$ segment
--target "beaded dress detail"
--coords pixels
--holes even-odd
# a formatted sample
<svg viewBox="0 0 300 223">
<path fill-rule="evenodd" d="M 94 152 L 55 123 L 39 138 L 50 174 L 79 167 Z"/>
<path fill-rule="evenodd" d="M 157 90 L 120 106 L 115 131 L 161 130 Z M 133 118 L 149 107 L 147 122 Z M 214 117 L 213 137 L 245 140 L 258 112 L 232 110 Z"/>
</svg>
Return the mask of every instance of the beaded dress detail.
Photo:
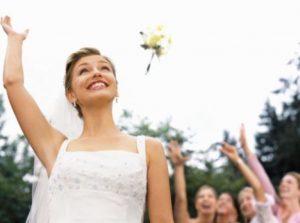
<svg viewBox="0 0 300 223">
<path fill-rule="evenodd" d="M 49 179 L 49 223 L 136 223 L 141 223 L 143 220 L 146 194 L 147 180 L 147 169 L 145 147 L 145 136 L 137 136 L 137 143 L 138 153 L 123 151 L 125 150 L 110 150 L 90 152 L 81 151 L 71 152 L 66 151 L 69 140 L 64 141 L 61 147 Z"/>
</svg>

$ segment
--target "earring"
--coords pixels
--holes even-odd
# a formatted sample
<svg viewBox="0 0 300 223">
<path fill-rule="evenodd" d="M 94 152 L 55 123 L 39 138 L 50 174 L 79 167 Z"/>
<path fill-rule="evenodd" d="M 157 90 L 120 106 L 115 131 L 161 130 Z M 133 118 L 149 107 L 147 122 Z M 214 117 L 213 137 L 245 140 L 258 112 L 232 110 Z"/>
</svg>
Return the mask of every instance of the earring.
<svg viewBox="0 0 300 223">
<path fill-rule="evenodd" d="M 76 108 L 77 105 L 76 102 L 72 102 L 73 107 Z"/>
<path fill-rule="evenodd" d="M 118 103 L 118 96 L 115 97 L 115 102 Z"/>
</svg>

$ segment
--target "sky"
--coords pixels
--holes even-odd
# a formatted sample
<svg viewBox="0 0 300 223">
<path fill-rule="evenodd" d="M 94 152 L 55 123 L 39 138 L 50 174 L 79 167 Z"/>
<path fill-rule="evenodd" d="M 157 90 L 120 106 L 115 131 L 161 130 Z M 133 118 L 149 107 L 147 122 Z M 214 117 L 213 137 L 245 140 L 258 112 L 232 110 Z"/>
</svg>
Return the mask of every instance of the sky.
<svg viewBox="0 0 300 223">
<path fill-rule="evenodd" d="M 15 29 L 21 31 L 28 28 L 30 31 L 23 48 L 23 61 L 25 76 L 25 85 L 46 116 L 49 117 L 58 97 L 63 97 L 63 80 L 65 61 L 69 54 L 82 47 L 89 46 L 95 47 L 111 58 L 116 66 L 119 85 L 119 102 L 115 104 L 114 113 L 116 121 L 124 108 L 141 117 L 146 117 L 155 124 L 171 117 L 173 127 L 195 134 L 189 146 L 196 149 L 206 148 L 213 142 L 222 140 L 223 130 L 228 130 L 238 138 L 240 124 L 244 122 L 251 147 L 255 147 L 254 134 L 259 131 L 259 116 L 263 110 L 265 101 L 272 96 L 271 91 L 279 87 L 278 78 L 295 75 L 295 67 L 286 65 L 288 61 L 298 55 L 300 38 L 300 1 L 257 0 L 245 1 L 237 0 L 201 1 L 197 0 L 175 1 L 118 0 L 102 1 L 36 0 L 19 1 L 15 0 L 6 1 L 1 0 L 0 16 L 10 15 Z M 145 75 L 145 70 L 150 57 L 150 52 L 143 50 L 140 46 L 142 39 L 139 33 L 149 27 L 154 27 L 162 23 L 167 33 L 172 36 L 173 41 L 168 53 L 159 60 L 154 59 L 149 75 Z M 0 87 L 0 94 L 4 95 L 6 111 L 6 122 L 5 131 L 12 136 L 21 132 L 5 95 L 5 90 Z M 6 35 L 0 30 L 0 61 L 4 61 L 6 42 Z M 0 73 L 4 72 L 1 65 Z"/>
</svg>

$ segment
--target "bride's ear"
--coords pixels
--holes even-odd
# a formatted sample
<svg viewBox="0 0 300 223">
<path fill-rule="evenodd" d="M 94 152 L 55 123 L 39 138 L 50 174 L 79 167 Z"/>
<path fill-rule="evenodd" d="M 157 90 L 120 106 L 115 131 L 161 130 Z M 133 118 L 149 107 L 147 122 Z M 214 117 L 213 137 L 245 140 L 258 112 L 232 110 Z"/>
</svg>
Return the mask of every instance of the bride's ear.
<svg viewBox="0 0 300 223">
<path fill-rule="evenodd" d="M 76 103 L 77 99 L 75 95 L 72 90 L 69 90 L 65 92 L 66 97 L 70 103 Z"/>
</svg>

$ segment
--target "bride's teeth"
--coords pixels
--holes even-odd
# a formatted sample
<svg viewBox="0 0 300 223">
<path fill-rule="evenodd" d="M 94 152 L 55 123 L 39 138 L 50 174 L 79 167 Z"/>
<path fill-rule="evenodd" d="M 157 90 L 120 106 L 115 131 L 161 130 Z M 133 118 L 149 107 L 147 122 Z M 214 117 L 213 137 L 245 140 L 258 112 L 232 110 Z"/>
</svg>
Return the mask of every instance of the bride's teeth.
<svg viewBox="0 0 300 223">
<path fill-rule="evenodd" d="M 99 82 L 92 84 L 93 85 L 89 88 L 92 90 L 96 90 L 101 89 L 105 87 L 105 84 L 101 82 Z"/>
</svg>

